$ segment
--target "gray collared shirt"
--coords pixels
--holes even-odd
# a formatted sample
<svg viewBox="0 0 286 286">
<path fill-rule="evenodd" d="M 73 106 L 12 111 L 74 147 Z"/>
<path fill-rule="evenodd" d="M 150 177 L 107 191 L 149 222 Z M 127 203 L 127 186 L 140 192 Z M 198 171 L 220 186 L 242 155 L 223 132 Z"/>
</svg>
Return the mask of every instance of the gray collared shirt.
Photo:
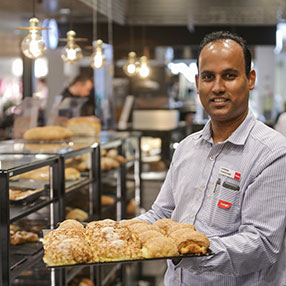
<svg viewBox="0 0 286 286">
<path fill-rule="evenodd" d="M 194 224 L 197 230 L 206 234 L 210 240 L 210 248 L 215 254 L 211 256 L 184 259 L 176 266 L 168 260 L 168 269 L 165 276 L 165 286 L 185 285 L 200 286 L 204 285 L 227 286 L 286 286 L 286 247 L 285 239 L 286 217 L 286 138 L 277 132 L 255 119 L 253 114 L 250 110 L 245 120 L 226 141 L 216 144 L 212 140 L 210 122 L 202 130 L 187 137 L 180 143 L 175 153 L 165 181 L 159 194 L 150 211 L 138 218 L 152 222 L 161 218 L 171 218 L 175 221 Z"/>
</svg>

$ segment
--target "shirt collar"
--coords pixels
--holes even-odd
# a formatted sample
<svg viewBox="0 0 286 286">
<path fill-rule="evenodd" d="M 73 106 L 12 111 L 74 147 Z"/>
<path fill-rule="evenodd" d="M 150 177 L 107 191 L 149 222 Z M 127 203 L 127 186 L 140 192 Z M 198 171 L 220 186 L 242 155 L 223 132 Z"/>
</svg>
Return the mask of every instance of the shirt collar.
<svg viewBox="0 0 286 286">
<path fill-rule="evenodd" d="M 239 126 L 232 134 L 229 138 L 227 138 L 225 142 L 230 142 L 236 145 L 244 145 L 247 138 L 256 121 L 255 117 L 252 111 L 249 110 L 247 116 L 244 120 Z M 201 139 L 203 139 L 213 144 L 213 140 L 211 134 L 211 120 L 209 120 L 206 124 L 202 131 L 201 135 Z"/>
</svg>

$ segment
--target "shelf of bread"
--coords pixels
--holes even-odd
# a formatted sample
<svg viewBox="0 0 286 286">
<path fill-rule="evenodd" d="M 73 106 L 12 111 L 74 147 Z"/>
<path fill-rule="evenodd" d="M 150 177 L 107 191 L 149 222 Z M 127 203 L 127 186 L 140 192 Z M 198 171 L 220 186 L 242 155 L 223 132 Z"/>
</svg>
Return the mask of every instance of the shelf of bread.
<svg viewBox="0 0 286 286">
<path fill-rule="evenodd" d="M 173 221 L 169 219 L 161 219 L 152 224 L 135 219 L 131 219 L 119 222 L 108 219 L 90 222 L 84 226 L 80 223 L 74 220 L 66 220 L 61 223 L 57 229 L 47 232 L 43 240 L 43 245 L 45 252 L 43 259 L 47 266 L 52 267 L 63 267 L 86 264 L 97 264 L 120 263 L 136 261 L 142 261 L 154 259 L 179 258 L 207 255 L 211 254 L 209 247 L 210 244 L 208 239 L 203 233 L 196 231 L 193 225 Z"/>
</svg>

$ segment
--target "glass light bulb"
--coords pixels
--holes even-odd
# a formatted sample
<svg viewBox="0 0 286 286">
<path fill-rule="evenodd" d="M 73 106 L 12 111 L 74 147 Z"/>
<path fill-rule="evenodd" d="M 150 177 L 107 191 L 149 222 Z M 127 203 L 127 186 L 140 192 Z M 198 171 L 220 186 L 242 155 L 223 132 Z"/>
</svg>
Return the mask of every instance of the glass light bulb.
<svg viewBox="0 0 286 286">
<path fill-rule="evenodd" d="M 137 74 L 137 70 L 136 53 L 134 52 L 130 52 L 128 55 L 128 60 L 127 64 L 123 66 L 123 69 L 126 74 L 131 77 L 136 75 Z"/>
<path fill-rule="evenodd" d="M 91 67 L 94 69 L 99 69 L 104 66 L 106 62 L 106 58 L 105 58 L 103 50 L 101 45 L 102 41 L 100 40 L 97 41 L 97 46 L 95 51 L 91 56 Z"/>
<path fill-rule="evenodd" d="M 81 48 L 76 43 L 72 42 L 68 42 L 66 46 L 64 47 L 62 51 L 61 56 L 64 61 L 68 63 L 75 63 L 79 61 L 83 56 Z"/>
<path fill-rule="evenodd" d="M 25 56 L 29 58 L 34 59 L 39 57 L 43 55 L 46 49 L 45 44 L 41 35 L 39 35 L 37 30 L 31 29 L 29 32 L 29 33 L 23 40 L 21 44 L 21 49 Z"/>
<path fill-rule="evenodd" d="M 150 67 L 148 66 L 147 57 L 143 56 L 140 59 L 140 65 L 138 73 L 139 73 L 140 77 L 145 78 L 149 76 L 150 74 Z"/>
</svg>

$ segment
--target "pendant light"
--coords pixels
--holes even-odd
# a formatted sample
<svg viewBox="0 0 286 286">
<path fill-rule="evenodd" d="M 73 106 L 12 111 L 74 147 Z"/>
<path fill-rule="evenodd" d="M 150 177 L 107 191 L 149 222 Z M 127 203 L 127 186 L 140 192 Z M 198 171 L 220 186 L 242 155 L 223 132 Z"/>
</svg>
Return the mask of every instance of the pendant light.
<svg viewBox="0 0 286 286">
<path fill-rule="evenodd" d="M 138 69 L 138 73 L 141 78 L 147 78 L 150 74 L 150 70 L 151 72 L 148 62 L 148 58 L 146 56 L 142 56 L 140 59 L 140 65 Z"/>
<path fill-rule="evenodd" d="M 128 54 L 128 58 L 127 62 L 123 67 L 123 69 L 126 75 L 130 77 L 137 75 L 138 69 L 138 63 L 134 49 L 134 38 L 133 27 L 130 23 L 129 30 L 130 36 L 129 34 L 130 40 L 130 50 L 131 50 Z M 130 3 L 130 10 L 132 14 L 132 0 Z"/>
<path fill-rule="evenodd" d="M 67 37 L 66 39 L 60 39 L 62 40 L 66 40 L 67 42 L 66 46 L 63 49 L 61 55 L 61 57 L 65 62 L 73 64 L 74 63 L 78 62 L 83 56 L 82 51 L 79 45 L 76 44 L 76 40 L 82 40 L 84 39 L 75 38 L 76 34 L 76 32 L 72 30 L 70 30 L 66 33 Z"/>
<path fill-rule="evenodd" d="M 91 56 L 91 67 L 94 69 L 98 69 L 102 68 L 105 64 L 106 63 L 106 59 L 104 55 L 104 50 L 102 46 L 103 43 L 101 39 L 96 40 L 97 34 L 97 8 L 98 10 L 97 4 L 97 0 L 93 0 L 93 52 Z"/>
<path fill-rule="evenodd" d="M 145 28 L 143 25 L 142 29 L 142 33 L 143 49 L 143 55 L 140 59 L 140 63 L 138 69 L 138 75 L 142 78 L 147 78 L 151 73 L 151 68 L 150 68 L 148 59 L 147 54 L 149 55 L 149 50 L 146 46 L 145 48 Z"/>
<path fill-rule="evenodd" d="M 33 14 L 32 19 L 31 17 L 29 21 L 30 25 L 29 27 L 19 27 L 16 29 L 25 30 L 29 30 L 29 34 L 22 40 L 21 45 L 21 49 L 24 55 L 29 58 L 31 59 L 35 59 L 43 55 L 46 49 L 46 47 L 43 39 L 39 31 L 42 30 L 49 29 L 47 28 L 43 28 L 38 26 L 39 20 L 35 16 L 35 1 L 33 0 Z"/>
<path fill-rule="evenodd" d="M 136 75 L 137 73 L 137 65 L 136 53 L 132 51 L 128 53 L 128 61 L 123 67 L 123 69 L 127 76 L 132 77 Z"/>
<path fill-rule="evenodd" d="M 66 38 L 60 39 L 60 41 L 66 41 L 67 43 L 62 50 L 61 55 L 62 60 L 68 63 L 73 64 L 77 62 L 83 57 L 82 50 L 78 44 L 77 45 L 76 41 L 87 41 L 87 39 L 85 38 L 76 38 L 76 33 L 72 28 L 72 10 L 73 12 L 72 6 L 73 0 L 71 2 L 70 29 L 66 34 Z"/>
</svg>

